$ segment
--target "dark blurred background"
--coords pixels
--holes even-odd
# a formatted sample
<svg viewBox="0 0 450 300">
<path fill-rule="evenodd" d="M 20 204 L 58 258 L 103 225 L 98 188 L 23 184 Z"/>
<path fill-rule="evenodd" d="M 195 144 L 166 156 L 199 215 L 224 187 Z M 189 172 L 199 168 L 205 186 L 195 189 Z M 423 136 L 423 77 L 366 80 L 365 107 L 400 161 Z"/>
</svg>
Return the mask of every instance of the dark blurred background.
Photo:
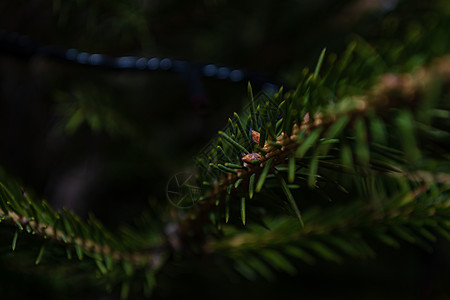
<svg viewBox="0 0 450 300">
<path fill-rule="evenodd" d="M 374 0 L 342 0 L 233 1 L 221 0 L 188 1 L 114 0 L 107 1 L 69 0 L 2 0 L 0 4 L 0 27 L 5 38 L 0 46 L 0 165 L 56 207 L 67 207 L 85 217 L 90 210 L 113 230 L 121 223 L 128 221 L 141 211 L 166 200 L 166 184 L 171 176 L 192 166 L 194 156 L 226 123 L 228 117 L 243 107 L 246 101 L 246 81 L 235 82 L 205 77 L 198 73 L 142 70 L 122 70 L 78 64 L 50 57 L 41 51 L 22 52 L 19 40 L 10 45 L 16 34 L 28 37 L 36 43 L 112 56 L 165 57 L 200 64 L 215 64 L 248 70 L 253 76 L 255 93 L 261 89 L 260 78 L 269 78 L 288 87 L 293 86 L 304 67 L 313 68 L 322 49 L 326 47 L 328 53 L 341 53 L 353 36 L 357 34 L 369 42 L 376 41 L 387 27 L 414 19 L 427 11 L 428 4 L 420 1 Z M 448 299 L 448 290 L 442 279 L 449 262 L 440 253 L 449 246 L 437 244 L 434 255 L 412 247 L 395 254 L 381 249 L 379 258 L 365 263 L 353 261 L 345 265 L 347 277 L 341 275 L 342 265 L 307 267 L 298 277 L 281 276 L 274 284 L 235 282 L 221 296 L 242 298 L 254 295 L 259 298 L 285 297 L 292 298 L 304 295 L 308 299 L 432 299 Z M 162 297 L 197 296 L 204 299 L 216 296 L 217 289 L 225 289 L 222 277 L 209 276 L 216 281 L 199 283 L 206 278 L 191 274 L 187 281 L 178 276 L 179 288 L 157 294 Z M 204 261 L 186 269 L 200 269 L 211 275 Z M 34 289 L 47 289 L 46 284 L 40 281 Z M 11 276 L 8 281 L 15 283 L 21 280 Z"/>
<path fill-rule="evenodd" d="M 164 71 L 117 70 L 72 63 L 47 57 L 45 50 L 23 53 L 20 39 L 26 37 L 39 44 L 113 56 L 166 57 L 201 64 L 211 63 L 245 69 L 256 74 L 250 80 L 266 76 L 287 86 L 293 86 L 303 67 L 313 67 L 322 49 L 327 46 L 328 52 L 340 53 L 354 33 L 370 33 L 376 29 L 372 24 L 373 19 L 380 21 L 386 13 L 395 8 L 397 1 L 285 1 L 281 3 L 270 1 L 256 1 L 244 3 L 236 1 L 107 1 L 3 1 L 0 5 L 0 29 L 4 30 L 4 41 L 14 45 L 6 45 L 0 57 L 1 137 L 0 158 L 2 165 L 22 178 L 25 183 L 58 207 L 66 206 L 84 215 L 90 209 L 106 222 L 116 222 L 118 214 L 133 214 L 150 196 L 165 201 L 165 185 L 173 173 L 192 165 L 192 158 L 215 133 L 226 125 L 226 120 L 235 111 L 239 111 L 246 101 L 246 83 L 202 77 L 198 74 L 182 74 Z M 262 88 L 257 82 L 252 82 L 256 92 Z"/>
</svg>

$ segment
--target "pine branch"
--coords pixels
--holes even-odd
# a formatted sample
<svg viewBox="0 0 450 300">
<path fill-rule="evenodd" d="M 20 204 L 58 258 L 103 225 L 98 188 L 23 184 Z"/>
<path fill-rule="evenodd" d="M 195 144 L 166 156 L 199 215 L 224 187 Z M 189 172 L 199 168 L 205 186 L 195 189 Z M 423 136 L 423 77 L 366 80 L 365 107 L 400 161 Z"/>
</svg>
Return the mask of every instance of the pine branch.
<svg viewBox="0 0 450 300">
<path fill-rule="evenodd" d="M 145 253 L 137 253 L 120 251 L 109 245 L 94 241 L 90 239 L 84 239 L 81 237 L 76 237 L 64 230 L 59 229 L 55 229 L 55 227 L 44 222 L 36 222 L 34 217 L 30 218 L 24 215 L 19 215 L 13 211 L 4 212 L 4 211 L 0 209 L 0 220 L 6 225 L 11 226 L 26 232 L 44 240 L 48 240 L 56 244 L 65 245 L 73 249 L 81 249 L 81 251 L 95 257 L 109 256 L 112 259 L 116 261 L 126 261 L 138 266 L 143 265 L 152 264 L 155 260 L 151 254 Z M 60 214 L 56 218 L 61 219 L 65 217 Z M 64 220 L 60 223 L 65 223 L 69 222 L 68 220 Z"/>
<path fill-rule="evenodd" d="M 438 175 L 426 170 L 408 170 L 415 154 L 415 145 L 404 145 L 400 150 L 378 146 L 375 135 L 364 128 L 357 128 L 365 125 L 364 120 L 375 123 L 380 118 L 384 118 L 383 122 L 390 122 L 389 111 L 406 110 L 408 116 L 410 112 L 420 114 L 417 118 L 427 119 L 438 109 L 431 107 L 421 111 L 424 106 L 431 106 L 427 97 L 430 86 L 439 89 L 444 96 L 450 82 L 450 58 L 444 57 L 436 60 L 429 68 L 421 68 L 411 74 L 396 75 L 388 73 L 382 76 L 377 84 L 373 86 L 365 96 L 353 96 L 328 106 L 322 106 L 321 111 L 311 116 L 308 112 L 302 116 L 301 123 L 294 119 L 290 135 L 283 131 L 271 141 L 270 136 L 261 149 L 259 132 L 252 131 L 254 147 L 257 152 L 246 154 L 245 148 L 251 148 L 246 141 L 242 139 L 243 134 L 237 130 L 229 129 L 230 135 L 222 132 L 221 136 L 230 144 L 226 156 L 219 157 L 214 153 L 215 149 L 205 151 L 204 160 L 211 159 L 210 166 L 220 165 L 239 166 L 231 171 L 224 169 L 214 173 L 206 167 L 206 175 L 202 175 L 203 180 L 213 180 L 204 198 L 209 199 L 200 203 L 199 211 L 193 211 L 193 215 L 202 215 L 214 206 L 204 202 L 219 202 L 230 194 L 245 194 L 247 190 L 260 192 L 267 176 L 277 171 L 277 167 L 285 164 L 288 157 L 292 162 L 289 172 L 294 175 L 297 167 L 309 167 L 308 184 L 314 187 L 318 164 L 328 163 L 324 159 L 314 160 L 314 157 L 324 157 L 328 154 L 333 143 L 337 143 L 335 148 L 343 145 L 343 141 L 348 140 L 343 134 L 349 130 L 356 131 L 355 153 L 348 155 L 356 157 L 356 162 L 348 163 L 343 162 L 335 166 L 341 171 L 354 169 L 360 174 L 377 171 L 377 175 L 401 176 L 406 174 L 410 178 L 423 178 L 429 181 L 430 177 L 439 178 L 440 183 L 449 183 L 446 173 Z M 371 154 L 366 151 L 383 153 L 381 157 L 387 157 L 389 150 L 399 163 L 383 163 L 370 159 Z M 278 108 L 290 100 L 292 108 L 297 102 L 288 95 L 284 101 L 278 100 Z M 241 153 L 241 164 L 235 161 L 223 162 L 232 157 L 236 157 L 236 152 Z M 238 129 L 244 127 L 237 116 L 235 120 Z M 308 152 L 313 156 L 303 163 L 302 160 Z M 411 129 L 406 127 L 406 136 L 397 136 L 401 139 L 407 137 Z M 271 121 L 265 125 L 261 125 L 261 130 L 267 130 Z M 271 115 L 280 115 L 279 109 Z M 433 86 L 439 81 L 440 87 Z M 371 133 L 371 142 L 367 140 Z M 281 98 L 277 94 L 274 99 Z M 249 117 L 253 124 L 256 122 Z"/>
<path fill-rule="evenodd" d="M 402 240 L 420 245 L 427 250 L 438 235 L 450 239 L 449 156 L 450 138 L 449 107 L 450 58 L 444 56 L 427 68 L 423 67 L 411 72 L 414 67 L 448 50 L 448 5 L 438 1 L 426 12 L 427 25 L 408 23 L 407 39 L 399 42 L 394 36 L 379 43 L 389 45 L 380 50 L 361 40 L 351 44 L 338 61 L 334 55 L 327 56 L 323 50 L 312 73 L 305 70 L 296 89 L 292 91 L 279 91 L 274 97 L 262 94 L 254 96 L 249 86 L 249 107 L 241 115 L 235 114 L 229 124 L 198 158 L 198 180 L 202 192 L 199 203 L 187 213 L 176 211 L 168 225 L 161 217 L 156 235 L 141 234 L 152 225 L 124 229 L 122 236 L 108 232 L 93 216 L 85 224 L 74 213 L 54 211 L 45 203 L 28 196 L 19 188 L 0 178 L 0 222 L 16 230 L 12 243 L 13 250 L 21 248 L 19 232 L 45 240 L 34 263 L 41 263 L 50 247 L 76 252 L 79 259 L 88 256 L 92 267 L 110 283 L 122 282 L 122 298 L 126 298 L 137 271 L 145 272 L 147 291 L 155 285 L 155 274 L 164 263 L 167 256 L 174 260 L 186 260 L 196 254 L 230 258 L 237 270 L 250 279 L 256 274 L 269 279 L 274 278 L 271 268 L 294 274 L 293 261 L 299 259 L 311 264 L 317 257 L 339 262 L 342 256 L 371 257 L 376 253 L 369 246 L 374 239 L 396 248 Z M 111 103 L 99 102 L 92 106 L 93 99 L 82 95 L 72 115 L 64 103 L 59 107 L 69 114 L 66 129 L 73 132 L 84 121 L 93 129 L 137 137 L 141 134 L 140 129 L 129 125 L 120 108 L 112 109 Z M 399 70 L 410 73 L 397 75 L 391 73 Z"/>
<path fill-rule="evenodd" d="M 311 263 L 317 256 L 340 262 L 342 252 L 356 256 L 372 256 L 373 252 L 363 237 L 373 236 L 386 243 L 397 246 L 398 242 L 391 234 L 411 242 L 416 241 L 414 230 L 426 238 L 433 239 L 434 232 L 446 236 L 449 229 L 445 221 L 448 217 L 448 173 L 408 167 L 406 152 L 400 150 L 375 143 L 377 137 L 369 135 L 362 120 L 372 121 L 375 115 L 381 116 L 385 124 L 391 123 L 389 111 L 406 109 L 415 112 L 419 109 L 431 83 L 440 82 L 440 93 L 444 95 L 450 81 L 449 59 L 443 58 L 428 68 L 423 68 L 411 75 L 383 75 L 378 83 L 364 96 L 354 96 L 331 105 L 312 107 L 305 113 L 299 113 L 291 120 L 290 135 L 286 133 L 286 121 L 274 122 L 283 110 L 281 121 L 291 110 L 284 107 L 289 100 L 291 107 L 297 104 L 295 97 L 287 95 L 281 101 L 281 94 L 252 108 L 254 116 L 245 125 L 237 115 L 212 148 L 207 169 L 202 182 L 214 178 L 202 201 L 169 231 L 167 239 L 142 251 L 131 239 L 120 241 L 105 229 L 93 217 L 87 225 L 70 212 L 55 212 L 44 202 L 40 203 L 31 199 L 17 187 L 11 188 L 2 183 L 0 213 L 3 223 L 76 252 L 80 260 L 83 255 L 92 257 L 98 271 L 105 276 L 111 272 L 111 261 L 124 264 L 120 271 L 124 284 L 122 293 L 126 296 L 134 269 L 143 269 L 152 276 L 162 266 L 165 254 L 174 251 L 182 258 L 194 253 L 223 254 L 235 261 L 236 268 L 242 272 L 256 272 L 267 278 L 272 277 L 258 260 L 263 259 L 268 264 L 291 273 L 296 271 L 284 257 L 296 257 Z M 320 218 L 310 209 L 301 214 L 297 204 L 295 185 L 302 182 L 314 187 L 320 179 L 346 190 L 338 181 L 328 176 L 323 170 L 333 170 L 342 174 L 359 175 L 358 180 L 372 180 L 373 176 L 386 175 L 372 184 L 387 187 L 396 182 L 404 188 L 399 197 L 387 192 L 384 200 L 371 194 L 370 185 L 359 183 L 363 189 L 351 197 L 357 198 L 363 194 L 379 200 L 366 202 L 357 201 L 346 207 L 322 211 Z M 280 188 L 287 198 L 287 209 L 305 223 L 303 230 L 287 217 L 272 221 L 268 220 L 269 211 L 255 216 L 255 196 L 259 201 L 269 198 L 265 204 L 278 199 L 273 192 Z M 267 233 L 250 225 L 251 232 L 242 233 L 223 226 L 221 218 L 228 222 L 237 205 L 236 198 L 240 199 L 239 208 L 243 225 L 249 219 L 272 229 Z M 359 148 L 369 153 L 364 157 L 357 153 L 351 153 L 353 163 L 333 163 L 344 150 L 344 141 L 358 149 L 364 141 L 368 148 Z M 425 115 L 437 112 L 442 115 L 446 110 L 435 105 L 425 110 Z M 435 185 L 440 186 L 441 202 L 436 202 L 437 193 L 430 193 Z M 43 246 L 35 262 L 39 263 L 46 252 Z M 386 159 L 385 163 L 374 159 L 377 154 Z M 260 251 L 261 245 L 269 246 L 272 250 Z M 314 188 L 319 193 L 326 193 L 324 189 Z M 247 149 L 254 150 L 248 159 Z M 249 258 L 248 263 L 241 260 L 245 257 Z M 319 107 L 321 112 L 311 113 Z M 15 248 L 17 233 L 13 242 Z M 350 130 L 356 137 L 349 135 Z M 278 179 L 274 185 L 272 179 Z M 422 182 L 419 186 L 413 182 Z"/>
<path fill-rule="evenodd" d="M 124 283 L 122 288 L 126 290 L 136 271 L 145 272 L 147 277 L 154 278 L 155 274 L 162 266 L 167 256 L 169 250 L 163 238 L 157 245 L 144 244 L 133 242 L 139 238 L 134 234 L 119 236 L 113 234 L 104 228 L 102 224 L 91 214 L 86 224 L 72 212 L 67 210 L 63 212 L 55 211 L 44 201 L 36 201 L 31 197 L 18 185 L 2 176 L 0 183 L 0 222 L 8 227 L 15 228 L 15 232 L 12 244 L 12 251 L 18 250 L 16 246 L 19 235 L 26 234 L 42 240 L 43 245 L 34 263 L 39 264 L 45 254 L 46 248 L 53 247 L 66 249 L 67 258 L 71 259 L 73 250 L 80 261 L 87 257 L 92 264 L 93 270 L 97 269 L 98 273 L 105 279 L 107 284 Z M 149 293 L 155 284 L 153 280 L 142 284 Z"/>
<path fill-rule="evenodd" d="M 402 242 L 413 243 L 431 252 L 430 244 L 436 240 L 436 236 L 440 235 L 450 240 L 450 227 L 448 221 L 450 214 L 450 190 L 448 185 L 436 191 L 431 191 L 428 186 L 423 186 L 411 192 L 400 193 L 396 196 L 385 200 L 382 208 L 374 210 L 372 206 L 366 203 L 356 202 L 350 205 L 324 209 L 315 209 L 305 214 L 306 224 L 303 230 L 298 230 L 293 220 L 289 218 L 276 218 L 268 222 L 270 231 L 260 227 L 253 226 L 250 231 L 243 232 L 229 228 L 223 239 L 212 240 L 205 245 L 205 252 L 222 255 L 231 260 L 236 270 L 243 275 L 252 277 L 257 274 L 266 279 L 273 279 L 273 274 L 266 267 L 271 266 L 282 270 L 291 273 L 295 267 L 291 262 L 297 259 L 309 264 L 313 263 L 318 258 L 339 262 L 346 256 L 365 258 L 374 256 L 375 252 L 371 249 L 370 245 L 377 241 L 395 248 L 399 247 Z M 283 256 L 284 260 L 273 260 L 269 258 L 275 254 Z M 271 249 L 266 252 L 260 249 Z"/>
</svg>

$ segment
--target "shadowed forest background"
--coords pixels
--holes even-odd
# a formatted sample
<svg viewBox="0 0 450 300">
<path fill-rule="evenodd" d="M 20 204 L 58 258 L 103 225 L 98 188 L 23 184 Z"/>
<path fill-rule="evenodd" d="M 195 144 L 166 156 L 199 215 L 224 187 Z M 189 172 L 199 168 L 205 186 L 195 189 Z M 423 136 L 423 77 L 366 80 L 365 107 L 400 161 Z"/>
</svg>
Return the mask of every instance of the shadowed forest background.
<svg viewBox="0 0 450 300">
<path fill-rule="evenodd" d="M 251 84 L 256 94 L 267 79 L 288 89 L 294 87 L 304 68 L 313 69 L 323 48 L 331 55 L 342 53 L 350 41 L 356 38 L 374 45 L 394 44 L 415 27 L 418 35 L 427 35 L 424 29 L 432 27 L 435 1 L 359 0 L 331 1 L 327 0 L 251 1 L 147 1 L 143 0 L 121 1 L 52 0 L 10 1 L 0 1 L 0 145 L 0 166 L 22 181 L 24 185 L 57 208 L 69 208 L 85 218 L 91 211 L 112 231 L 124 223 L 133 224 L 135 216 L 146 210 L 150 215 L 159 213 L 155 207 L 167 206 L 166 189 L 168 180 L 176 173 L 191 168 L 194 157 L 227 122 L 227 118 L 247 104 L 247 81 L 235 82 L 202 76 L 201 69 L 185 74 L 160 70 L 122 70 L 78 64 L 48 57 L 40 53 L 21 52 L 15 37 L 27 36 L 36 43 L 113 56 L 161 57 L 186 61 L 199 65 L 212 64 L 248 70 L 256 81 Z M 340 299 L 450 299 L 448 283 L 450 261 L 448 240 L 438 239 L 430 252 L 407 244 L 396 250 L 382 245 L 374 246 L 377 256 L 373 259 L 346 258 L 341 264 L 319 261 L 311 266 L 299 263 L 297 275 L 291 276 L 279 272 L 274 282 L 259 280 L 252 282 L 235 275 L 219 273 L 207 258 L 169 264 L 162 270 L 154 295 L 154 299 L 230 299 L 271 299 L 275 298 Z M 71 281 L 55 275 L 51 266 L 29 266 L 19 261 L 28 259 L 28 253 L 18 254 L 20 259 L 11 263 L 9 249 L 2 248 L 0 258 L 0 293 L 4 299 L 120 299 L 86 283 L 81 274 Z M 8 228 L 0 228 L 0 239 L 9 241 L 12 235 Z M 445 36 L 450 30 L 436 25 L 434 31 Z M 24 248 L 37 242 L 31 239 L 23 242 Z"/>
</svg>

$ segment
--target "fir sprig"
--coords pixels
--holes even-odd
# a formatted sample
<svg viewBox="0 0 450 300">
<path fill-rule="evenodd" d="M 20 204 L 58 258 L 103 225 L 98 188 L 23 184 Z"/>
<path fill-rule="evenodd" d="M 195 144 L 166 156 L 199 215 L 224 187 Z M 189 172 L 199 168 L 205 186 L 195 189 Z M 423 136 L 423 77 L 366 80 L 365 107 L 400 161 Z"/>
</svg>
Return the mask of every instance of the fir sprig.
<svg viewBox="0 0 450 300">
<path fill-rule="evenodd" d="M 297 260 L 310 264 L 320 258 L 337 262 L 341 262 L 345 256 L 359 257 L 363 258 L 372 257 L 376 254 L 369 244 L 377 241 L 388 246 L 396 248 L 404 242 L 411 243 L 430 251 L 430 244 L 436 240 L 436 236 L 442 236 L 450 240 L 450 229 L 448 221 L 450 214 L 449 204 L 450 198 L 450 184 L 433 191 L 426 186 L 419 186 L 416 190 L 401 192 L 383 201 L 383 206 L 376 210 L 369 203 L 355 202 L 350 205 L 321 209 L 317 207 L 304 214 L 306 222 L 304 229 L 300 231 L 290 218 L 274 218 L 268 224 L 270 231 L 260 227 L 251 226 L 252 230 L 244 232 L 228 227 L 226 229 L 226 238 L 212 241 L 205 247 L 208 251 L 221 254 L 231 259 L 237 271 L 246 277 L 250 273 L 264 278 L 273 277 L 272 270 L 269 276 L 265 267 L 271 266 L 291 273 L 294 266 L 290 261 Z M 285 260 L 272 260 L 266 256 L 274 254 L 284 256 Z M 260 250 L 262 245 L 271 249 L 270 254 Z M 260 261 L 263 266 L 252 263 L 247 257 Z"/>
<path fill-rule="evenodd" d="M 427 140 L 428 148 L 432 148 L 433 143 L 418 119 L 427 119 L 429 123 L 435 111 L 445 111 L 444 100 L 436 101 L 432 107 L 427 98 L 429 83 L 440 82 L 440 89 L 444 97 L 450 81 L 450 76 L 446 70 L 450 64 L 449 58 L 441 58 L 427 69 L 423 68 L 412 74 L 398 75 L 387 73 L 363 96 L 355 96 L 339 99 L 328 105 L 323 105 L 319 98 L 314 105 L 309 104 L 309 110 L 300 109 L 303 95 L 296 97 L 292 94 L 278 95 L 270 99 L 263 95 L 258 103 L 267 103 L 273 108 L 248 119 L 246 127 L 257 122 L 260 131 L 266 131 L 273 120 L 289 120 L 291 136 L 282 131 L 279 135 L 264 143 L 264 147 L 260 147 L 260 135 L 251 129 L 253 135 L 257 135 L 258 140 L 249 146 L 249 141 L 241 137 L 228 135 L 222 131 L 221 136 L 225 137 L 230 146 L 222 156 L 216 154 L 214 147 L 203 153 L 200 162 L 214 156 L 215 162 L 238 167 L 230 172 L 211 173 L 206 166 L 199 169 L 207 171 L 200 174 L 204 181 L 210 180 L 216 182 L 206 195 L 214 199 L 224 197 L 229 185 L 235 186 L 231 194 L 242 195 L 250 193 L 252 199 L 254 191 L 261 192 L 268 176 L 274 172 L 287 172 L 290 184 L 299 179 L 314 189 L 319 179 L 327 181 L 326 170 L 342 171 L 346 170 L 367 178 L 372 173 L 389 175 L 393 173 L 405 174 L 420 167 L 416 160 L 422 155 L 416 138 Z M 317 86 L 312 86 L 311 80 L 307 81 L 307 87 L 300 86 L 296 89 L 317 95 L 317 90 L 326 89 L 324 85 L 330 78 L 319 80 L 314 76 Z M 286 185 L 280 184 L 298 217 L 301 217 Z M 307 179 L 303 180 L 297 170 L 304 170 Z M 361 193 L 370 193 L 367 186 L 361 189 Z M 385 126 L 395 126 L 393 133 Z M 302 113 L 290 118 L 293 111 Z M 427 105 L 428 111 L 419 109 Z M 252 103 L 250 114 L 255 110 Z M 447 127 L 440 132 L 449 132 Z M 232 161 L 224 162 L 232 156 Z M 287 106 L 287 110 L 278 108 Z M 387 135 L 392 141 L 386 141 Z M 247 184 L 235 184 L 242 181 Z M 236 123 L 241 119 L 236 117 Z"/>
<path fill-rule="evenodd" d="M 157 271 L 163 264 L 168 252 L 168 247 L 164 245 L 163 240 L 159 240 L 157 245 L 150 245 L 148 240 L 138 245 L 135 241 L 138 237 L 136 233 L 131 233 L 119 235 L 110 233 L 91 213 L 87 222 L 82 221 L 78 216 L 69 210 L 59 211 L 53 210 L 44 200 L 38 201 L 31 197 L 15 182 L 7 178 L 2 172 L 0 180 L 0 222 L 4 225 L 16 228 L 11 247 L 12 251 L 22 251 L 17 246 L 18 241 L 25 235 L 30 235 L 46 241 L 42 245 L 35 260 L 35 264 L 39 264 L 46 257 L 47 248 L 66 248 L 67 259 L 71 260 L 73 252 L 79 260 L 88 260 L 91 264 L 93 270 L 97 269 L 99 275 L 104 278 L 106 285 L 119 282 L 128 282 L 133 276 L 135 270 L 143 271 L 147 277 L 154 277 Z M 154 286 L 142 282 L 142 285 L 149 293 Z M 53 258 L 48 258 L 49 262 Z M 128 293 L 123 292 L 124 296 Z"/>
</svg>

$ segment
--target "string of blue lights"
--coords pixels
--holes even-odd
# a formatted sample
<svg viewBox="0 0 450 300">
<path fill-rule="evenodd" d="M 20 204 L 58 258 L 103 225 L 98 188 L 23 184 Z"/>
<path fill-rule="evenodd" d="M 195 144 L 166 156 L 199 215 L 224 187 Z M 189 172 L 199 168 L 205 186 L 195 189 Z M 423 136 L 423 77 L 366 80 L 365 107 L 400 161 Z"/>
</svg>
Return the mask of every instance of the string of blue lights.
<svg viewBox="0 0 450 300">
<path fill-rule="evenodd" d="M 34 41 L 28 37 L 17 33 L 4 30 L 0 30 L 0 51 L 17 56 L 28 57 L 37 55 L 83 65 L 119 70 L 156 71 L 164 71 L 201 76 L 207 78 L 214 78 L 220 80 L 227 80 L 233 82 L 250 82 L 256 87 L 268 92 L 278 90 L 281 85 L 280 83 L 263 73 L 227 66 L 223 66 L 216 64 L 204 64 L 168 58 L 169 57 L 148 57 L 126 56 L 115 57 L 104 54 L 96 53 L 91 53 L 77 49 L 51 45 L 42 45 Z"/>
</svg>

